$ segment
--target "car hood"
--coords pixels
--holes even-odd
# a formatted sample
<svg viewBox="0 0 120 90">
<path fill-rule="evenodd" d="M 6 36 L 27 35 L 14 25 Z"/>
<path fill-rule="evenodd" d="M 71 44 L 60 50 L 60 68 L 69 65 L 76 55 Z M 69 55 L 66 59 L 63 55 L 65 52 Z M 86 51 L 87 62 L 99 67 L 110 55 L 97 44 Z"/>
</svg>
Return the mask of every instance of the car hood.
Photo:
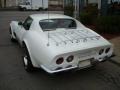
<svg viewBox="0 0 120 90">
<path fill-rule="evenodd" d="M 82 50 L 90 48 L 92 48 L 106 46 L 111 45 L 108 41 L 98 34 L 91 30 L 87 28 L 83 28 L 85 29 L 60 29 L 53 31 L 45 32 L 46 37 L 47 41 L 47 45 L 48 47 L 51 51 L 52 52 L 61 54 L 71 52 Z"/>
</svg>

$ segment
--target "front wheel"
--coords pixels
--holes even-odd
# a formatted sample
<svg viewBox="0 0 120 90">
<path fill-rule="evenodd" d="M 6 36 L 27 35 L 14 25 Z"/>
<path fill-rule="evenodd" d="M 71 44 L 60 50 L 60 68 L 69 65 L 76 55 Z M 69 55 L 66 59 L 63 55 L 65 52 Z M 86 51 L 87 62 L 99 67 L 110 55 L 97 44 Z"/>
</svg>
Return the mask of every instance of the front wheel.
<svg viewBox="0 0 120 90">
<path fill-rule="evenodd" d="M 9 28 L 10 38 L 12 42 L 16 42 L 16 41 L 15 37 L 14 39 L 12 33 L 11 28 Z"/>
<path fill-rule="evenodd" d="M 25 55 L 24 53 L 23 61 L 24 67 L 27 72 L 32 72 L 33 71 L 33 67 L 30 57 L 29 53 L 26 46 L 22 48 L 24 49 L 24 51 Z"/>
</svg>

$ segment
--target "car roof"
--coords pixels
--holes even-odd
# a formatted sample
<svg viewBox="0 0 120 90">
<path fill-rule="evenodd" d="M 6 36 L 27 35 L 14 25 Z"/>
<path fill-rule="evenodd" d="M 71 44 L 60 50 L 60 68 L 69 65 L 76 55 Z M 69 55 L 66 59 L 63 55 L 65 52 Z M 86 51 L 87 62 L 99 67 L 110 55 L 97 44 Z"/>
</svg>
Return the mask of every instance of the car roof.
<svg viewBox="0 0 120 90">
<path fill-rule="evenodd" d="M 49 19 L 62 18 L 72 19 L 73 18 L 65 15 L 59 14 L 33 14 L 29 16 L 31 17 L 31 18 L 35 20 L 39 20 L 48 19 L 49 17 Z"/>
</svg>

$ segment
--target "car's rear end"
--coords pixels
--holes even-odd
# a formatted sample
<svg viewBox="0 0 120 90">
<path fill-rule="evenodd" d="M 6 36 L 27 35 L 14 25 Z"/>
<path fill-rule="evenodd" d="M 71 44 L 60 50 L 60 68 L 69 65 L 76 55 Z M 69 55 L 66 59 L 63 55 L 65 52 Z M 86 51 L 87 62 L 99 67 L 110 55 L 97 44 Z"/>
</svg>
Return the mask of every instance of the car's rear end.
<svg viewBox="0 0 120 90">
<path fill-rule="evenodd" d="M 102 37 L 97 35 L 97 34 L 87 31 L 89 32 L 78 30 L 79 31 L 75 30 L 77 31 L 70 30 L 72 31 L 56 32 L 52 31 L 54 32 L 49 33 L 50 39 L 50 45 L 49 47 L 53 48 L 52 49 L 56 54 L 56 55 L 47 66 L 42 66 L 42 68 L 46 70 L 49 73 L 54 73 L 68 70 L 76 68 L 80 69 L 89 67 L 93 65 L 97 62 L 101 62 L 104 61 L 112 56 L 113 52 L 113 48 L 112 44 L 111 44 L 106 40 Z M 74 39 L 69 39 L 72 38 Z M 54 46 L 53 44 L 54 42 Z"/>
<path fill-rule="evenodd" d="M 101 47 L 97 47 L 84 50 L 81 50 L 73 52 L 66 53 L 56 56 L 47 67 L 49 68 L 42 67 L 47 71 L 47 72 L 52 73 L 63 71 L 64 71 L 76 68 L 81 69 L 89 67 L 95 64 L 106 60 L 107 59 L 108 59 L 112 56 L 113 50 L 114 49 L 110 46 L 105 46 Z"/>
</svg>

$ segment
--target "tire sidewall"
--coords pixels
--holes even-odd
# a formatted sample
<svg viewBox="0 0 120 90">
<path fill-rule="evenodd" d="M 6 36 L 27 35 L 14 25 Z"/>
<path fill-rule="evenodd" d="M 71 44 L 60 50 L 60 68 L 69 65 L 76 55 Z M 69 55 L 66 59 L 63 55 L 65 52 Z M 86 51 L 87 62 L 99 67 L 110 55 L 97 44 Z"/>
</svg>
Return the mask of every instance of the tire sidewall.
<svg viewBox="0 0 120 90">
<path fill-rule="evenodd" d="M 23 62 L 25 70 L 28 72 L 31 72 L 33 69 L 33 67 L 30 56 L 27 48 L 26 45 L 23 47 L 24 51 Z M 27 63 L 25 63 L 25 58 L 27 61 Z"/>
<path fill-rule="evenodd" d="M 13 33 L 11 29 L 11 26 L 9 29 L 10 38 L 12 42 L 15 42 L 16 40 L 17 39 L 13 38 Z"/>
</svg>

